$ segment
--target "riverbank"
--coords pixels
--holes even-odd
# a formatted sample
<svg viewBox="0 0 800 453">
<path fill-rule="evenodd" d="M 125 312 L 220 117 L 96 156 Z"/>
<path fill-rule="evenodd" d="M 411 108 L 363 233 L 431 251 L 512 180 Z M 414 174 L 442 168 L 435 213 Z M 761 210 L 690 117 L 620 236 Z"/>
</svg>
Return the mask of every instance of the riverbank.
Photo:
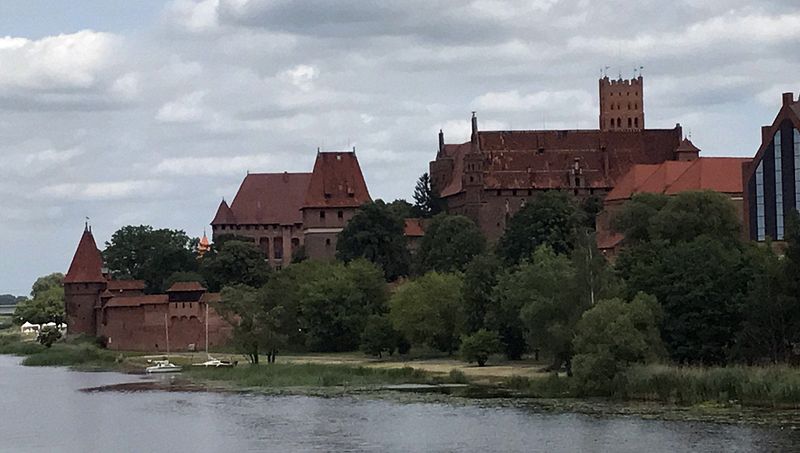
<svg viewBox="0 0 800 453">
<path fill-rule="evenodd" d="M 170 360 L 184 367 L 184 372 L 174 379 L 152 383 L 138 383 L 120 390 L 222 391 L 325 396 L 366 394 L 372 397 L 402 393 L 402 399 L 433 401 L 464 399 L 492 399 L 493 403 L 532 405 L 544 411 L 573 412 L 598 415 L 633 415 L 649 418 L 766 424 L 800 428 L 800 370 L 788 367 L 728 367 L 706 368 L 663 366 L 633 367 L 621 379 L 618 392 L 606 398 L 595 398 L 577 393 L 573 380 L 562 375 L 542 373 L 542 364 L 530 361 L 516 362 L 477 367 L 449 358 L 425 357 L 421 358 L 397 357 L 374 359 L 357 353 L 337 354 L 308 354 L 279 356 L 277 363 L 256 365 L 242 364 L 234 368 L 207 368 L 191 366 L 206 359 L 202 353 L 171 354 Z M 49 349 L 32 342 L 11 342 L 0 339 L 0 354 L 24 355 L 23 364 L 30 366 L 65 366 L 84 371 L 109 370 L 141 374 L 149 361 L 164 356 L 123 353 L 101 349 L 86 341 L 65 343 L 61 341 Z"/>
</svg>

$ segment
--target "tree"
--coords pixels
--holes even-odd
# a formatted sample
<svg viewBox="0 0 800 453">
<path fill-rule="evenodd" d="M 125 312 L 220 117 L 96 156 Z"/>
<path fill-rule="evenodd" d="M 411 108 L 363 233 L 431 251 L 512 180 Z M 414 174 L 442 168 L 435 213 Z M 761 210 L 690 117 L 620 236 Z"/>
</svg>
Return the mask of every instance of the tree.
<svg viewBox="0 0 800 453">
<path fill-rule="evenodd" d="M 263 286 L 268 279 L 271 270 L 264 254 L 253 242 L 247 242 L 231 240 L 224 243 L 221 247 L 217 247 L 214 253 L 203 258 L 200 270 L 206 281 L 210 291 L 220 291 L 224 286 L 241 284 L 257 288 Z"/>
<path fill-rule="evenodd" d="M 287 320 L 293 314 L 274 300 L 263 288 L 259 289 L 239 284 L 224 287 L 221 296 L 221 303 L 215 308 L 233 327 L 232 343 L 237 351 L 245 355 L 252 364 L 259 364 L 259 353 L 266 350 L 268 363 L 274 363 L 278 349 L 286 344 L 288 336 L 287 330 L 292 326 Z"/>
<path fill-rule="evenodd" d="M 404 221 L 400 218 L 395 216 L 386 204 L 379 200 L 375 202 L 363 205 L 339 234 L 336 254 L 338 259 L 345 262 L 349 262 L 358 258 L 364 258 L 382 268 L 386 278 L 390 281 L 394 281 L 399 277 L 408 274 L 410 259 L 410 255 L 407 249 L 404 234 Z"/>
<path fill-rule="evenodd" d="M 553 369 L 559 369 L 562 364 L 566 367 L 567 373 L 571 375 L 572 340 L 577 322 L 582 314 L 588 307 L 587 301 L 578 296 L 576 281 L 576 271 L 568 256 L 556 254 L 554 250 L 545 244 L 536 250 L 531 261 L 523 263 L 516 272 L 511 274 L 498 285 L 499 297 L 507 304 L 521 308 L 519 315 L 525 328 L 528 346 L 532 348 L 539 347 L 551 353 L 553 360 Z"/>
<path fill-rule="evenodd" d="M 711 191 L 683 192 L 671 197 L 667 203 L 650 220 L 650 231 L 653 239 L 661 239 L 673 242 L 688 242 L 702 235 L 706 235 L 729 244 L 737 244 L 741 239 L 741 220 L 733 203 L 727 195 Z"/>
<path fill-rule="evenodd" d="M 574 245 L 575 230 L 583 221 L 584 214 L 579 210 L 573 198 L 569 194 L 553 191 L 540 194 L 513 216 L 507 224 L 506 229 L 497 246 L 497 254 L 509 264 L 516 264 L 524 259 L 529 258 L 535 249 L 543 244 L 549 245 L 556 253 L 563 254 L 569 253 Z"/>
<path fill-rule="evenodd" d="M 583 313 L 577 325 L 574 341 L 574 367 L 579 389 L 586 394 L 608 395 L 613 392 L 614 379 L 632 363 L 642 363 L 654 360 L 663 355 L 664 349 L 658 328 L 662 315 L 660 307 L 655 297 L 640 293 L 629 304 L 617 298 L 602 301 Z"/>
<path fill-rule="evenodd" d="M 430 271 L 445 272 L 463 271 L 472 258 L 484 251 L 486 240 L 476 224 L 465 216 L 457 215 L 438 214 L 430 223 L 422 240 L 416 257 L 420 274 Z"/>
<path fill-rule="evenodd" d="M 797 298 L 793 297 L 791 289 L 792 282 L 787 277 L 787 269 L 790 265 L 789 259 L 782 259 L 773 251 L 771 246 L 763 247 L 755 245 L 747 248 L 747 259 L 753 272 L 747 283 L 748 289 L 744 304 L 743 326 L 738 336 L 738 353 L 751 362 L 766 359 L 773 363 L 789 362 L 793 354 L 793 346 L 800 341 L 800 304 Z"/>
<path fill-rule="evenodd" d="M 414 216 L 425 218 L 430 218 L 441 212 L 441 204 L 439 199 L 432 189 L 429 174 L 426 172 L 421 175 L 416 184 L 413 196 L 414 200 Z"/>
<path fill-rule="evenodd" d="M 669 197 L 663 194 L 643 193 L 635 195 L 623 205 L 623 209 L 612 218 L 612 227 L 618 232 L 624 234 L 626 241 L 631 244 L 649 241 L 651 240 L 650 226 L 652 218 L 668 203 Z"/>
<path fill-rule="evenodd" d="M 387 204 L 387 206 L 392 214 L 397 218 L 402 219 L 410 218 L 415 216 L 414 207 L 411 203 L 408 202 L 404 199 L 397 199 Z"/>
<path fill-rule="evenodd" d="M 662 336 L 672 359 L 681 362 L 712 364 L 724 363 L 734 343 L 737 333 L 741 328 L 743 304 L 748 282 L 753 274 L 739 246 L 733 246 L 707 236 L 700 236 L 691 241 L 670 244 L 662 240 L 643 244 L 624 251 L 617 261 L 617 270 L 625 280 L 630 296 L 640 291 L 656 296 L 663 308 Z"/>
<path fill-rule="evenodd" d="M 462 281 L 459 275 L 430 272 L 397 288 L 390 301 L 390 318 L 394 327 L 415 345 L 425 344 L 441 351 L 451 354 L 458 349 L 459 337 L 463 332 L 464 319 L 463 304 L 461 296 Z"/>
<path fill-rule="evenodd" d="M 38 278 L 32 287 L 31 298 L 23 300 L 17 304 L 14 314 L 14 321 L 21 324 L 27 321 L 36 324 L 43 324 L 52 322 L 59 325 L 65 322 L 65 305 L 64 290 L 62 284 L 64 275 L 59 273 L 55 273 Z"/>
<path fill-rule="evenodd" d="M 366 354 L 375 356 L 382 357 L 382 353 L 386 352 L 392 355 L 397 346 L 399 337 L 399 333 L 394 329 L 387 315 L 371 315 L 367 320 L 364 330 L 361 336 L 361 348 Z"/>
<path fill-rule="evenodd" d="M 181 282 L 198 282 L 203 285 L 207 285 L 206 279 L 201 274 L 197 272 L 192 272 L 180 271 L 172 274 L 165 280 L 164 287 L 168 290 L 174 283 Z"/>
<path fill-rule="evenodd" d="M 195 271 L 198 267 L 196 256 L 197 239 L 191 239 L 182 230 L 154 229 L 150 226 L 127 226 L 120 229 L 113 234 L 110 241 L 106 242 L 106 248 L 103 255 L 106 264 L 113 276 L 120 278 L 132 278 L 146 281 L 146 290 L 149 294 L 165 291 L 164 280 L 175 272 L 184 271 Z"/>
<path fill-rule="evenodd" d="M 471 363 L 476 361 L 479 367 L 483 367 L 491 354 L 498 352 L 503 348 L 496 333 L 482 329 L 472 334 L 462 337 L 460 352 L 463 359 Z"/>
<path fill-rule="evenodd" d="M 492 294 L 502 268 L 499 260 L 494 254 L 482 254 L 474 257 L 466 267 L 464 273 L 463 296 L 465 316 L 465 332 L 472 333 L 486 327 L 486 317 L 492 302 Z"/>
<path fill-rule="evenodd" d="M 55 342 L 59 340 L 62 336 L 61 332 L 57 326 L 44 326 L 40 331 L 37 338 L 38 342 L 47 348 L 50 348 Z"/>
<path fill-rule="evenodd" d="M 388 290 L 381 270 L 370 262 L 362 259 L 350 262 L 346 265 L 339 263 L 326 263 L 305 267 L 311 270 L 306 281 L 300 285 L 299 299 L 301 318 L 301 327 L 305 334 L 308 347 L 312 350 L 330 352 L 351 351 L 357 349 L 368 318 L 372 315 L 385 313 Z"/>
</svg>

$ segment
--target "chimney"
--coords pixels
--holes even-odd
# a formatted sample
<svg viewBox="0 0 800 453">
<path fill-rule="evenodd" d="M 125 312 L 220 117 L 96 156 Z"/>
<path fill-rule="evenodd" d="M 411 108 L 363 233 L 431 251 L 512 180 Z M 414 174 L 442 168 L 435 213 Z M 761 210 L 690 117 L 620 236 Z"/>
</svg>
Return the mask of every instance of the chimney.
<svg viewBox="0 0 800 453">
<path fill-rule="evenodd" d="M 790 105 L 794 103 L 794 94 L 791 92 L 787 92 L 782 94 L 782 106 L 786 106 Z"/>
<path fill-rule="evenodd" d="M 442 129 L 440 129 L 438 137 L 439 143 L 439 152 L 440 154 L 443 153 L 444 147 L 444 135 Z"/>
</svg>

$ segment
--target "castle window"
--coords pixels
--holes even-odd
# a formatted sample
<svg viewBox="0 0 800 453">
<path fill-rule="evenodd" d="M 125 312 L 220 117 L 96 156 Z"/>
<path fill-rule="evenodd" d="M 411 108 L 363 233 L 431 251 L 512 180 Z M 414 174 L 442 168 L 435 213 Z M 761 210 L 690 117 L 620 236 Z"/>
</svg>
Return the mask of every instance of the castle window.
<svg viewBox="0 0 800 453">
<path fill-rule="evenodd" d="M 325 211 L 320 211 L 319 216 L 320 219 L 325 219 Z"/>
<path fill-rule="evenodd" d="M 614 110 L 614 105 L 612 102 L 611 106 L 611 110 Z"/>
<path fill-rule="evenodd" d="M 528 190 L 527 193 L 528 196 L 532 196 L 532 190 Z"/>
<path fill-rule="evenodd" d="M 627 121 L 628 123 L 628 128 L 631 128 L 632 126 L 632 119 L 630 118 L 629 117 Z"/>
<path fill-rule="evenodd" d="M 634 120 L 634 124 L 637 129 L 639 126 L 638 118 L 635 118 Z"/>
<path fill-rule="evenodd" d="M 275 259 L 279 260 L 283 259 L 283 248 L 282 239 L 281 237 L 277 237 L 273 239 L 273 255 Z"/>
<path fill-rule="evenodd" d="M 622 126 L 621 118 L 617 118 L 617 125 L 616 123 L 617 128 L 621 128 Z"/>
<path fill-rule="evenodd" d="M 516 190 L 512 190 L 512 196 L 517 196 L 517 190 L 515 189 Z"/>
<path fill-rule="evenodd" d="M 331 241 L 329 238 L 325 240 L 325 244 L 326 246 L 330 246 L 331 245 Z"/>
<path fill-rule="evenodd" d="M 765 208 L 764 185 L 763 160 L 758 166 L 755 173 L 756 179 L 756 205 L 757 227 L 757 240 L 762 241 L 765 239 Z"/>
<path fill-rule="evenodd" d="M 776 240 L 784 240 L 784 224 L 783 201 L 782 168 L 782 153 L 781 132 L 779 129 L 774 138 L 774 154 L 775 176 L 776 215 L 776 223 L 777 231 Z"/>
<path fill-rule="evenodd" d="M 337 215 L 338 219 L 343 219 L 343 210 L 342 212 L 341 210 L 337 212 Z"/>
<path fill-rule="evenodd" d="M 628 110 L 632 109 L 631 108 L 631 104 L 629 101 L 628 106 Z"/>
<path fill-rule="evenodd" d="M 501 196 L 502 192 L 501 190 L 497 190 L 496 193 L 497 196 Z"/>
</svg>

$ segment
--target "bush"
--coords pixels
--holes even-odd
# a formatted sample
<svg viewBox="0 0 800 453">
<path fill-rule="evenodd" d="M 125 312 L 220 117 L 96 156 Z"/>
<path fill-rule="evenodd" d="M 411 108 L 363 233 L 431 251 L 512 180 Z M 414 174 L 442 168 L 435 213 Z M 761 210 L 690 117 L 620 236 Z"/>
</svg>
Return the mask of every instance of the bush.
<svg viewBox="0 0 800 453">
<path fill-rule="evenodd" d="M 38 342 L 47 348 L 49 348 L 57 341 L 62 337 L 60 330 L 56 327 L 45 327 L 41 329 L 41 330 L 37 338 Z"/>
<path fill-rule="evenodd" d="M 502 346 L 498 336 L 495 332 L 492 332 L 482 329 L 471 335 L 462 337 L 461 352 L 462 358 L 471 363 L 476 361 L 479 367 L 484 367 L 490 354 L 500 352 Z"/>
</svg>

